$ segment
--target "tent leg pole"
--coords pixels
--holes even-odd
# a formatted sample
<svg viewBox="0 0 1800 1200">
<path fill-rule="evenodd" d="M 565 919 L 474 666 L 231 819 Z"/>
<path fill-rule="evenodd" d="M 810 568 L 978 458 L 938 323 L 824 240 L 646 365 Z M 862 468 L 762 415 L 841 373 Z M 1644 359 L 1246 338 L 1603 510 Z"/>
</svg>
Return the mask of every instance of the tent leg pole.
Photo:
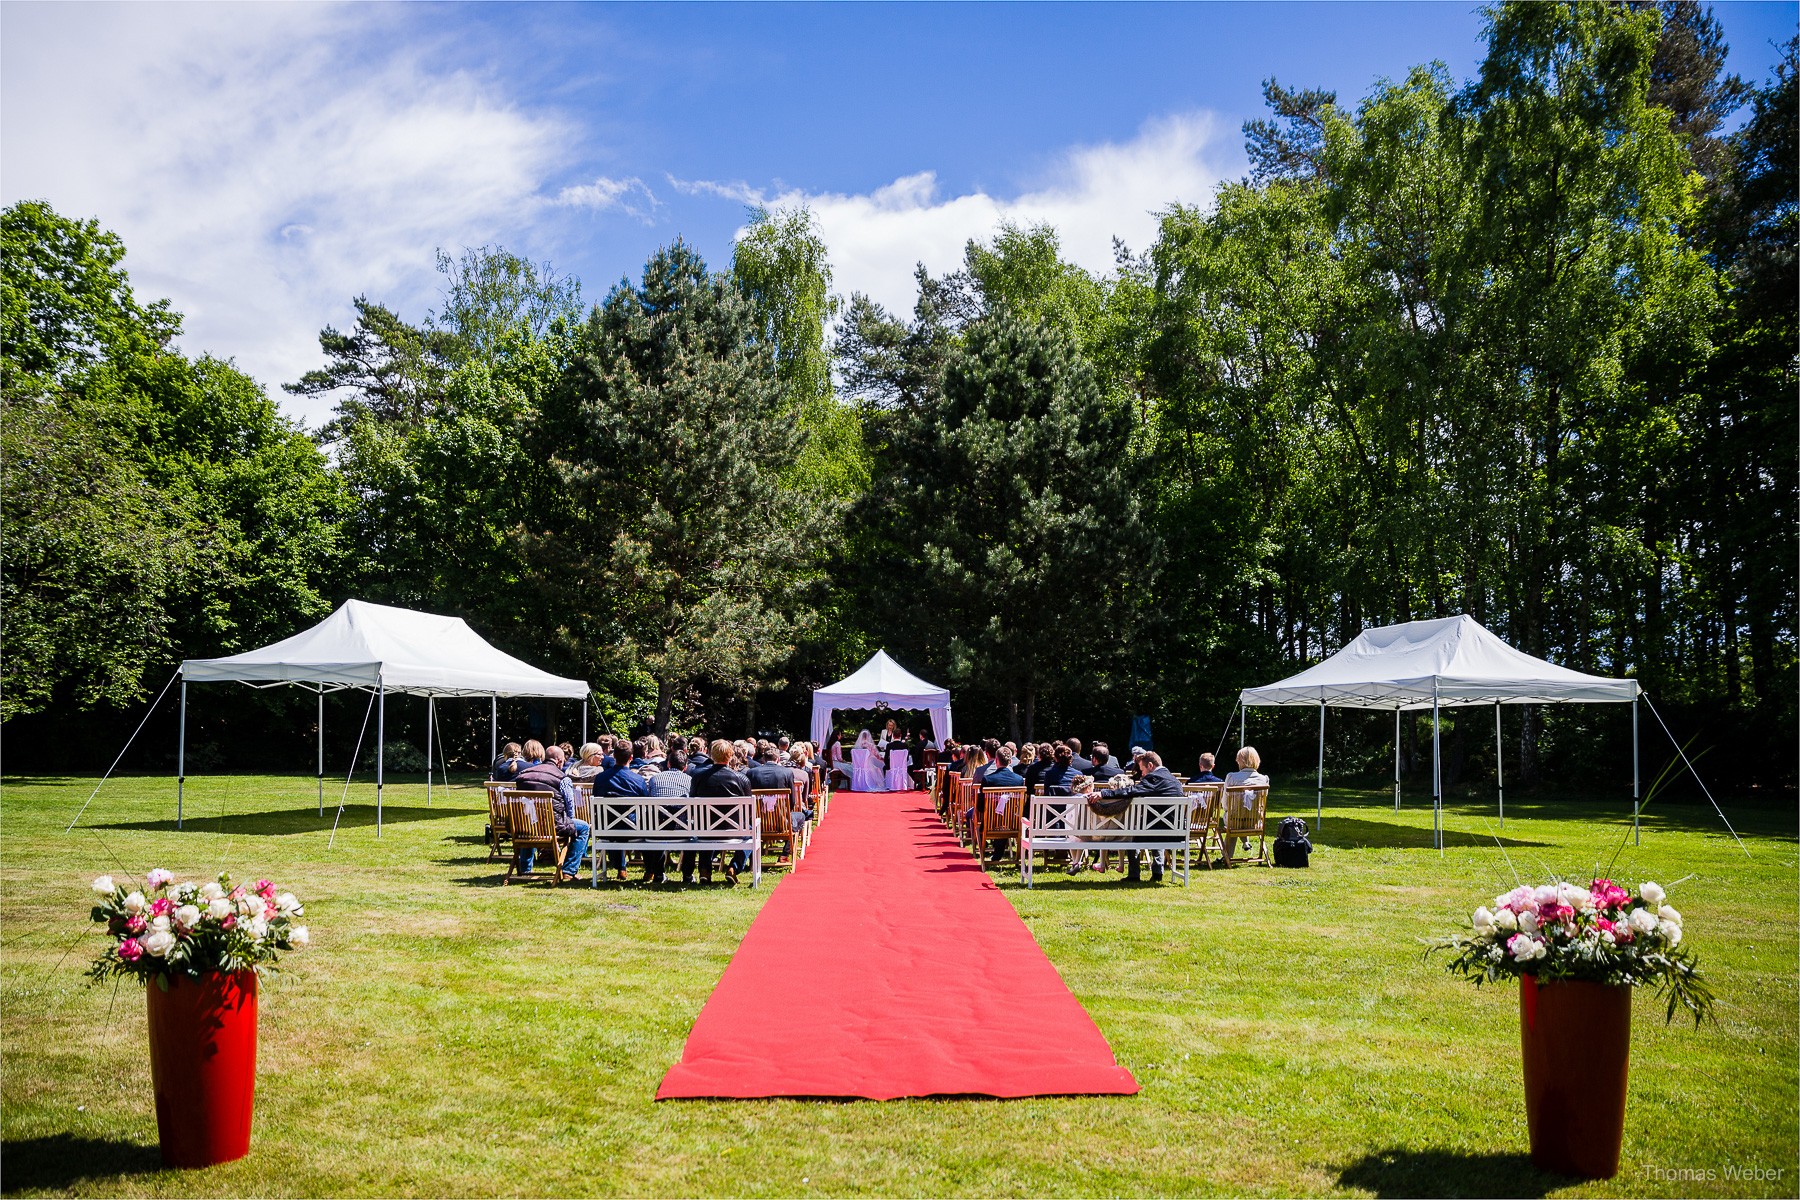
<svg viewBox="0 0 1800 1200">
<path fill-rule="evenodd" d="M 1503 765 L 1503 746 L 1500 702 L 1495 703 L 1496 737 L 1496 765 L 1499 819 L 1500 828 L 1504 829 L 1504 788 Z"/>
<path fill-rule="evenodd" d="M 181 687 L 179 728 L 178 737 L 178 795 L 177 830 L 181 830 L 183 826 L 185 776 L 185 718 L 186 714 L 187 682 L 184 676 Z"/>
<path fill-rule="evenodd" d="M 381 837 L 384 778 L 385 706 L 385 688 L 384 683 L 378 683 L 378 726 L 377 749 L 377 837 Z"/>
<path fill-rule="evenodd" d="M 1321 701 L 1319 711 L 1318 775 L 1317 780 L 1316 811 L 1316 826 L 1322 828 L 1322 783 L 1323 761 L 1323 741 L 1325 726 L 1325 703 Z"/>
<path fill-rule="evenodd" d="M 490 697 L 490 718 L 491 722 L 490 739 L 490 762 L 496 761 L 498 757 L 497 728 L 497 697 Z"/>
<path fill-rule="evenodd" d="M 1631 845 L 1636 846 L 1643 846 L 1643 834 L 1638 827 L 1638 699 L 1634 695 L 1631 699 Z M 185 694 L 186 684 L 181 684 Z"/>
<path fill-rule="evenodd" d="M 1396 707 L 1395 720 L 1394 753 L 1394 812 L 1399 813 L 1401 804 L 1401 710 Z"/>
<path fill-rule="evenodd" d="M 1434 682 L 1433 713 L 1433 797 L 1434 839 L 1442 857 L 1444 849 L 1442 830 L 1442 796 L 1440 742 L 1440 712 L 1436 685 Z"/>
<path fill-rule="evenodd" d="M 582 746 L 588 743 L 589 701 L 585 697 L 582 704 L 581 742 Z"/>
<path fill-rule="evenodd" d="M 1240 703 L 1240 747 L 1247 745 L 1246 722 L 1246 706 Z"/>
<path fill-rule="evenodd" d="M 435 697 L 428 696 L 427 746 L 426 751 L 427 768 L 426 773 L 427 794 L 426 799 L 429 808 L 432 796 L 432 768 L 433 728 L 435 721 Z"/>
<path fill-rule="evenodd" d="M 322 818 L 323 808 L 323 760 L 324 756 L 323 733 L 324 709 L 323 699 L 325 690 L 321 687 L 318 696 L 318 724 L 317 728 L 318 736 L 317 741 L 318 763 L 318 813 Z"/>
</svg>

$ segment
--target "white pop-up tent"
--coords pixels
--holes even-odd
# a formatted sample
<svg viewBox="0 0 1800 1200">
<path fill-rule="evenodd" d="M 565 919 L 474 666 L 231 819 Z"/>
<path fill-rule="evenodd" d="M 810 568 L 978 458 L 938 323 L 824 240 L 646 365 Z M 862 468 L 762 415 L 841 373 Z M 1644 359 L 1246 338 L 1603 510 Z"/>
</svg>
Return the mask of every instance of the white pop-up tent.
<svg viewBox="0 0 1800 1200">
<path fill-rule="evenodd" d="M 822 747 L 830 734 L 834 714 L 837 710 L 866 709 L 882 705 L 894 709 L 926 710 L 931 720 L 935 742 L 941 747 L 952 735 L 949 690 L 922 681 L 900 666 L 883 649 L 878 651 L 846 679 L 814 691 L 811 733 L 813 744 Z"/>
<path fill-rule="evenodd" d="M 1434 840 L 1442 848 L 1439 713 L 1443 707 L 1494 706 L 1500 815 L 1504 822 L 1503 773 L 1499 767 L 1501 704 L 1590 703 L 1632 703 L 1634 826 L 1639 805 L 1637 703 L 1641 692 L 1637 680 L 1593 676 L 1556 665 L 1514 649 L 1467 614 L 1443 619 L 1412 622 L 1366 630 L 1342 650 L 1307 670 L 1271 685 L 1243 690 L 1240 695 L 1240 737 L 1243 733 L 1242 709 L 1252 706 L 1318 706 L 1320 723 L 1317 816 L 1322 819 L 1322 779 L 1324 716 L 1327 707 L 1391 710 L 1395 713 L 1395 808 L 1400 808 L 1400 712 L 1430 709 L 1433 714 L 1433 774 Z"/>
<path fill-rule="evenodd" d="M 439 697 L 490 698 L 492 752 L 497 755 L 497 698 L 579 698 L 583 707 L 583 738 L 585 742 L 589 688 L 584 680 L 557 677 L 500 651 L 478 635 L 461 619 L 349 599 L 318 625 L 266 647 L 223 658 L 186 660 L 181 665 L 181 729 L 178 750 L 178 829 L 181 824 L 185 769 L 185 720 L 188 683 L 238 682 L 254 687 L 301 686 L 318 692 L 320 809 L 322 813 L 324 695 L 349 688 L 369 692 L 377 709 L 377 833 L 381 824 L 385 698 L 391 691 L 427 697 L 427 797 L 436 701 Z"/>
</svg>

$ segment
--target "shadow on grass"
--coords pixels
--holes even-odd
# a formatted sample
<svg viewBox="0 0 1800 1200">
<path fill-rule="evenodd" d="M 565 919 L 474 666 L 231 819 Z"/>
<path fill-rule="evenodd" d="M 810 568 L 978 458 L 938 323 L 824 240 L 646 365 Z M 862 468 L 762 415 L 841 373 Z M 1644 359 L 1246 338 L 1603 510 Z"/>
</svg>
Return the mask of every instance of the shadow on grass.
<svg viewBox="0 0 1800 1200">
<path fill-rule="evenodd" d="M 1342 816 L 1328 811 L 1320 828 L 1311 831 L 1310 836 L 1315 844 L 1341 849 L 1382 848 L 1434 849 L 1432 829 Z M 1445 847 L 1470 846 L 1492 847 L 1496 839 L 1486 834 L 1448 829 L 1444 831 Z M 1509 848 L 1540 847 L 1547 843 L 1503 837 L 1498 837 L 1499 844 Z M 1279 824 L 1279 818 L 1271 813 L 1267 824 L 1271 831 Z"/>
<path fill-rule="evenodd" d="M 142 1175 L 163 1170 L 159 1148 L 128 1141 L 87 1138 L 65 1133 L 0 1143 L 0 1157 L 4 1162 L 4 1184 L 0 1194 L 12 1194 L 35 1189 L 65 1191 L 85 1181 L 116 1176 Z"/>
<path fill-rule="evenodd" d="M 221 833 L 249 836 L 280 836 L 329 830 L 337 816 L 335 807 L 328 805 L 321 817 L 316 807 L 256 812 L 229 812 L 223 816 L 194 811 L 186 817 L 184 827 L 178 829 L 175 820 L 121 822 L 97 825 L 100 829 L 214 834 Z M 386 805 L 381 812 L 382 825 L 448 819 L 484 814 L 483 809 Z M 373 805 L 347 806 L 337 824 L 340 830 L 376 826 L 377 814 Z"/>
<path fill-rule="evenodd" d="M 1395 1148 L 1373 1152 L 1343 1167 L 1337 1181 L 1340 1186 L 1368 1191 L 1379 1197 L 1545 1197 L 1551 1189 L 1569 1185 L 1570 1179 L 1537 1169 L 1525 1153 L 1471 1153 L 1437 1150 L 1418 1151 Z"/>
</svg>

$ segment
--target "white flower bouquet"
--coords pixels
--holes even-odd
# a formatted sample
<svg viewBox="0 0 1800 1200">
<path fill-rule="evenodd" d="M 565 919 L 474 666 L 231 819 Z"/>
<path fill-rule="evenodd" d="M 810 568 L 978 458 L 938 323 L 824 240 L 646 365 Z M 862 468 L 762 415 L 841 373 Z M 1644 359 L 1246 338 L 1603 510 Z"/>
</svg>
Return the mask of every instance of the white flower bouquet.
<svg viewBox="0 0 1800 1200">
<path fill-rule="evenodd" d="M 1432 942 L 1431 951 L 1450 951 L 1447 969 L 1478 984 L 1528 974 L 1542 981 L 1579 980 L 1614 986 L 1648 986 L 1667 994 L 1667 1020 L 1672 1020 L 1678 1007 L 1688 1010 L 1698 1022 L 1710 1012 L 1713 1000 L 1690 950 L 1684 947 L 1682 914 L 1668 904 L 1664 889 L 1654 882 L 1641 883 L 1634 894 L 1610 879 L 1595 879 L 1586 887 L 1560 881 L 1538 887 L 1522 886 L 1495 899 L 1493 909 L 1477 907 L 1471 921 L 1471 932 Z"/>
<path fill-rule="evenodd" d="M 148 871 L 142 889 L 128 888 L 107 875 L 93 880 L 92 889 L 99 896 L 90 917 L 105 926 L 111 942 L 87 972 L 96 982 L 115 975 L 131 975 L 147 981 L 153 977 L 166 990 L 170 976 L 185 975 L 196 979 L 206 974 L 272 969 L 283 951 L 307 946 L 311 938 L 307 926 L 298 922 L 305 909 L 292 892 L 281 892 L 266 878 L 251 885 L 234 885 L 227 873 L 208 883 L 178 882 L 170 871 L 159 868 Z"/>
</svg>

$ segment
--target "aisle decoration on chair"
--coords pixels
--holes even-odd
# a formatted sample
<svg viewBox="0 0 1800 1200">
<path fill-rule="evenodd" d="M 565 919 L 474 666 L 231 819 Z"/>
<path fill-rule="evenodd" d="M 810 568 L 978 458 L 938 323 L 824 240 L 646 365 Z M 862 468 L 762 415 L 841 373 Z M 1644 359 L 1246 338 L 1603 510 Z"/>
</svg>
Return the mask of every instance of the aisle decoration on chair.
<svg viewBox="0 0 1800 1200">
<path fill-rule="evenodd" d="M 146 874 L 142 890 L 121 885 L 110 876 L 100 876 L 91 886 L 99 898 L 90 912 L 93 920 L 104 925 L 111 941 L 87 971 L 93 982 L 126 975 L 146 983 L 152 1080 L 162 1159 L 170 1167 L 200 1167 L 241 1158 L 248 1152 L 253 1111 L 259 974 L 275 967 L 282 952 L 310 944 L 301 901 L 265 878 L 252 885 L 234 884 L 226 873 L 207 883 L 177 882 L 171 872 L 157 867 Z"/>
<path fill-rule="evenodd" d="M 1644 881 L 1634 892 L 1604 877 L 1584 887 L 1559 880 L 1536 888 L 1523 885 L 1474 911 L 1471 932 L 1438 940 L 1431 949 L 1452 952 L 1446 968 L 1478 984 L 1512 976 L 1521 982 L 1521 1038 L 1527 1121 L 1533 1162 L 1542 1169 L 1587 1178 L 1612 1178 L 1617 1172 L 1623 1132 L 1629 1062 L 1630 1002 L 1633 987 L 1650 987 L 1667 996 L 1666 1021 L 1682 1008 L 1698 1022 L 1711 1013 L 1713 999 L 1690 949 L 1683 947 L 1683 921 L 1658 884 Z"/>
</svg>

